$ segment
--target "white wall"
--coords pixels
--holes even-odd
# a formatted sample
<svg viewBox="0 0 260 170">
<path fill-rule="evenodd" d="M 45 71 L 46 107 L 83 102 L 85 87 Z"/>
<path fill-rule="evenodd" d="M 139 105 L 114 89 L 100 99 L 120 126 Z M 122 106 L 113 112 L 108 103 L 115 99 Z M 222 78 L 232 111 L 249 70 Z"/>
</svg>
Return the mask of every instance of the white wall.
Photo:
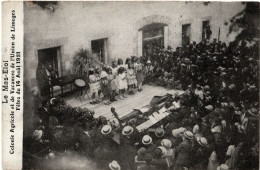
<svg viewBox="0 0 260 170">
<path fill-rule="evenodd" d="M 103 38 L 108 38 L 108 53 L 110 58 L 126 58 L 132 55 L 137 55 L 138 33 L 138 26 L 155 21 L 160 21 L 168 24 L 169 31 L 168 44 L 174 48 L 181 45 L 181 25 L 187 23 L 191 23 L 191 40 L 199 42 L 201 39 L 202 20 L 210 20 L 212 32 L 212 38 L 217 38 L 219 27 L 221 30 L 220 40 L 229 42 L 233 38 L 226 37 L 229 27 L 224 25 L 224 21 L 229 21 L 229 19 L 245 7 L 239 2 L 226 3 L 216 2 L 211 2 L 207 7 L 201 2 L 109 2 L 59 2 L 54 6 L 56 12 L 52 13 L 28 2 L 25 2 L 24 10 L 25 50 L 25 60 L 26 68 L 25 72 L 27 83 L 31 84 L 34 81 L 38 62 L 37 50 L 61 45 L 62 59 L 63 64 L 67 66 L 65 74 L 69 72 L 71 67 L 70 63 L 75 52 L 81 47 L 91 49 L 91 40 Z"/>
</svg>

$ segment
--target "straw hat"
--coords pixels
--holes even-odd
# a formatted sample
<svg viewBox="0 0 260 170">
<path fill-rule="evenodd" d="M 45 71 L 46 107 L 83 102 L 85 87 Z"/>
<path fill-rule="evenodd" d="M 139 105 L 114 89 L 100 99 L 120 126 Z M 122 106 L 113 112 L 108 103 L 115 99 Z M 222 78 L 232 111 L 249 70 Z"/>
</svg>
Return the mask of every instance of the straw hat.
<svg viewBox="0 0 260 170">
<path fill-rule="evenodd" d="M 207 109 L 209 111 L 213 111 L 213 109 L 214 109 L 212 105 L 208 105 L 204 107 L 206 108 L 204 109 Z"/>
<path fill-rule="evenodd" d="M 221 76 L 225 76 L 227 73 L 226 72 L 222 72 L 221 75 Z"/>
<path fill-rule="evenodd" d="M 185 137 L 191 140 L 195 137 L 194 136 L 193 133 L 189 131 L 185 131 L 184 134 Z"/>
<path fill-rule="evenodd" d="M 218 169 L 216 170 L 228 170 L 229 169 L 228 165 L 224 164 L 222 164 L 216 168 Z"/>
<path fill-rule="evenodd" d="M 158 137 L 160 137 L 164 136 L 165 133 L 163 129 L 159 127 L 159 129 L 158 127 L 155 131 L 155 135 Z"/>
<path fill-rule="evenodd" d="M 167 150 L 164 146 L 160 146 L 157 148 L 161 149 L 162 153 L 162 157 L 165 157 L 167 154 Z"/>
<path fill-rule="evenodd" d="M 180 128 L 172 130 L 172 135 L 175 137 L 180 137 L 180 135 L 184 133 L 186 129 L 182 127 L 180 127 Z"/>
<path fill-rule="evenodd" d="M 117 161 L 113 161 L 109 164 L 109 168 L 112 170 L 120 170 L 121 168 Z"/>
<path fill-rule="evenodd" d="M 199 137 L 198 136 L 197 141 L 200 145 L 205 146 L 208 144 L 207 139 L 203 137 Z"/>
<path fill-rule="evenodd" d="M 41 139 L 42 135 L 43 135 L 43 131 L 41 130 L 35 130 L 33 133 L 32 138 L 33 136 L 33 139 L 37 140 Z"/>
<path fill-rule="evenodd" d="M 211 88 L 207 85 L 205 85 L 204 88 L 205 90 L 209 90 Z"/>
<path fill-rule="evenodd" d="M 109 125 L 104 125 L 101 130 L 101 133 L 105 135 L 109 134 L 112 130 L 112 127 Z"/>
<path fill-rule="evenodd" d="M 168 149 L 169 148 L 172 146 L 172 142 L 168 139 L 164 139 L 161 141 L 161 145 Z"/>
<path fill-rule="evenodd" d="M 151 64 L 151 61 L 149 60 L 148 59 L 147 64 Z"/>
<path fill-rule="evenodd" d="M 231 89 L 233 89 L 237 86 L 235 84 L 231 84 L 229 87 Z"/>
<path fill-rule="evenodd" d="M 122 134 L 126 136 L 127 136 L 133 133 L 134 129 L 130 126 L 125 126 L 122 131 Z"/>
<path fill-rule="evenodd" d="M 148 135 L 144 135 L 146 136 L 143 136 L 142 142 L 144 145 L 148 145 L 152 143 L 152 138 Z"/>
<path fill-rule="evenodd" d="M 248 90 L 253 91 L 257 90 L 256 86 L 254 85 L 250 85 L 252 86 L 249 86 Z"/>
</svg>

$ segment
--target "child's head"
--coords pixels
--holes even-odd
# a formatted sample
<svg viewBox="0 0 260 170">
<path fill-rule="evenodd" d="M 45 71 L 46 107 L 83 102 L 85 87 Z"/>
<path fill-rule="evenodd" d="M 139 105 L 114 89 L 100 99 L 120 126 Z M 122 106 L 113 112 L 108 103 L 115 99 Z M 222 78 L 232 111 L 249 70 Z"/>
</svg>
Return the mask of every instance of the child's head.
<svg viewBox="0 0 260 170">
<path fill-rule="evenodd" d="M 123 63 L 123 61 L 120 57 L 118 60 L 118 65 L 122 65 Z"/>
<path fill-rule="evenodd" d="M 127 58 L 125 62 L 125 63 L 127 66 L 130 62 L 131 64 L 131 59 L 129 58 Z"/>
<path fill-rule="evenodd" d="M 103 65 L 102 70 L 108 73 L 109 69 L 108 67 L 104 66 Z"/>
<path fill-rule="evenodd" d="M 134 65 L 133 64 L 129 62 L 128 65 L 128 69 L 133 69 L 134 67 Z"/>
<path fill-rule="evenodd" d="M 136 62 L 136 56 L 131 56 L 131 62 Z"/>
<path fill-rule="evenodd" d="M 117 67 L 117 63 L 114 59 L 112 62 L 112 66 L 113 68 Z"/>
<path fill-rule="evenodd" d="M 110 68 L 108 68 L 108 72 L 106 73 L 111 74 L 112 74 L 112 69 Z"/>
<path fill-rule="evenodd" d="M 140 58 L 136 57 L 136 61 L 139 65 L 140 63 Z"/>
<path fill-rule="evenodd" d="M 94 70 L 94 74 L 99 74 L 100 73 L 99 68 L 97 68 Z"/>
<path fill-rule="evenodd" d="M 118 74 L 123 74 L 121 73 L 125 72 L 125 68 L 124 67 L 120 67 L 118 70 Z"/>
</svg>

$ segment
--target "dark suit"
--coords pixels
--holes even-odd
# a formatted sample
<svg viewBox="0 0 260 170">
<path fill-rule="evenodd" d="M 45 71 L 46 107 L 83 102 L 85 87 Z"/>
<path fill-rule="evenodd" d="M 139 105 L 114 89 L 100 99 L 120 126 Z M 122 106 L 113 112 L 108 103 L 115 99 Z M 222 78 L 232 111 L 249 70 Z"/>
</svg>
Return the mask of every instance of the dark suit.
<svg viewBox="0 0 260 170">
<path fill-rule="evenodd" d="M 192 154 L 191 155 L 192 150 L 192 146 L 191 142 L 187 141 L 189 140 L 185 140 L 179 144 L 176 148 L 177 155 L 176 162 L 176 166 L 179 167 L 189 167 L 190 165 L 191 158 Z"/>
</svg>

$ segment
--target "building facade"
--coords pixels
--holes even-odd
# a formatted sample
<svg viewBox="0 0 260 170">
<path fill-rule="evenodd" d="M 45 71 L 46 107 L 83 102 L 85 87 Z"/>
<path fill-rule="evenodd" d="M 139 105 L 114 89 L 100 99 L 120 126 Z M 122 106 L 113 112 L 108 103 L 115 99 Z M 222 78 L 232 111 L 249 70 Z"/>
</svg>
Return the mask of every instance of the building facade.
<svg viewBox="0 0 260 170">
<path fill-rule="evenodd" d="M 43 8 L 38 5 L 28 2 L 24 2 L 24 39 L 25 73 L 25 80 L 29 87 L 36 86 L 36 72 L 39 61 L 43 61 L 55 62 L 54 66 L 58 72 L 59 76 L 63 76 L 72 73 L 72 62 L 75 52 L 81 48 L 88 49 L 99 56 L 104 63 L 110 63 L 112 59 L 122 58 L 124 60 L 132 55 L 139 56 L 145 55 L 145 48 L 147 44 L 156 43 L 164 47 L 170 46 L 174 49 L 193 41 L 199 42 L 204 38 L 217 39 L 223 42 L 228 42 L 233 40 L 235 36 L 228 36 L 229 22 L 231 18 L 246 7 L 240 2 L 234 2 L 230 3 L 216 2 L 207 3 L 199 2 L 58 2 L 52 6 L 54 10 Z M 209 29 L 212 34 L 207 34 Z"/>
</svg>

